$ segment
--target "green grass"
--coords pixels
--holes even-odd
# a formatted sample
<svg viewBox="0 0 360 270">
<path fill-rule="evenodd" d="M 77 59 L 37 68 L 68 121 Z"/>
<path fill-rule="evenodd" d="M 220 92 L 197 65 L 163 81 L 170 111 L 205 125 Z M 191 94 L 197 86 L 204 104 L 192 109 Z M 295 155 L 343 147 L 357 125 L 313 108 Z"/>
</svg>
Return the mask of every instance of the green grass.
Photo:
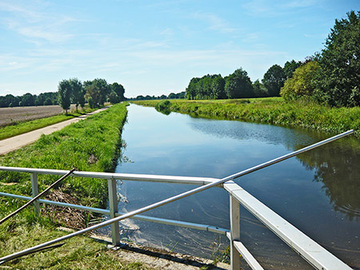
<svg viewBox="0 0 360 270">
<path fill-rule="evenodd" d="M 16 123 L 12 125 L 5 126 L 0 128 L 0 140 L 2 140 L 8 138 L 28 132 L 41 128 L 61 122 L 90 112 L 95 110 L 93 109 L 88 108 L 81 112 L 74 112 L 70 114 L 61 114 L 49 117 L 34 120 L 30 121 Z"/>
<path fill-rule="evenodd" d="M 2 265 L 0 265 L 0 269 L 122 269 L 126 270 L 135 269 L 146 269 L 140 262 L 126 263 L 119 260 L 114 251 L 107 249 L 105 244 L 94 240 L 84 236 L 79 236 L 66 240 L 64 245 L 60 247 L 17 258 Z M 34 246 L 59 237 L 64 236 L 66 232 L 57 230 L 53 223 L 45 218 L 39 218 L 33 215 L 29 211 L 13 220 L 0 225 L 0 257 L 2 257 Z"/>
<path fill-rule="evenodd" d="M 85 120 L 78 122 L 50 135 L 44 135 L 36 142 L 21 149 L 0 157 L 0 166 L 12 166 L 57 169 L 64 169 L 68 170 L 75 166 L 78 170 L 93 171 L 113 171 L 115 165 L 119 155 L 121 140 L 121 132 L 126 119 L 127 111 L 125 103 L 113 106 L 102 112 L 89 117 Z M 4 268 L 26 269 L 146 269 L 141 263 L 136 262 L 128 264 L 120 261 L 112 251 L 106 249 L 104 244 L 83 236 L 79 236 L 65 241 L 65 245 L 59 248 L 30 255 L 6 263 Z M 0 225 L 0 257 L 4 256 L 64 235 L 66 233 L 56 230 L 58 221 L 49 215 L 45 214 L 38 216 L 33 212 L 33 207 L 29 207 L 19 214 Z M 107 181 L 99 179 L 79 178 L 69 178 L 63 182 L 61 187 L 63 191 L 78 199 L 81 204 L 96 207 L 105 207 L 107 199 Z M 30 175 L 25 173 L 17 173 L 1 172 L 0 177 L 0 191 L 5 192 L 24 195 L 31 195 Z M 24 204 L 22 200 L 0 197 L 0 219 Z M 54 176 L 38 175 L 40 192 L 59 177 Z"/>
<path fill-rule="evenodd" d="M 212 118 L 237 120 L 278 125 L 289 127 L 298 127 L 334 133 L 339 133 L 354 128 L 356 136 L 360 135 L 360 107 L 348 108 L 333 108 L 315 103 L 302 101 L 294 102 L 289 102 L 285 101 L 281 98 L 258 98 L 256 99 L 215 100 L 170 100 L 171 104 L 167 107 L 172 111 L 189 114 L 195 116 Z M 135 101 L 136 104 L 155 107 L 157 103 L 162 101 L 154 100 L 148 101 Z"/>
</svg>

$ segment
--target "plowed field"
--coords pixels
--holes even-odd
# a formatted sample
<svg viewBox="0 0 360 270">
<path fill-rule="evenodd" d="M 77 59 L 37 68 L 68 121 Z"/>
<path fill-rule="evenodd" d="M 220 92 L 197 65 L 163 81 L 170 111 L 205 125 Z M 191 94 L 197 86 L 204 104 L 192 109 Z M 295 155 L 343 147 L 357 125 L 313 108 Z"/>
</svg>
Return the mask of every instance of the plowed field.
<svg viewBox="0 0 360 270">
<path fill-rule="evenodd" d="M 63 113 L 64 111 L 60 106 L 56 105 L 51 105 L 49 106 L 40 106 L 22 107 L 0 108 L 0 127 L 20 122 L 43 118 Z M 75 105 L 72 105 L 70 109 L 72 110 L 75 109 Z"/>
</svg>

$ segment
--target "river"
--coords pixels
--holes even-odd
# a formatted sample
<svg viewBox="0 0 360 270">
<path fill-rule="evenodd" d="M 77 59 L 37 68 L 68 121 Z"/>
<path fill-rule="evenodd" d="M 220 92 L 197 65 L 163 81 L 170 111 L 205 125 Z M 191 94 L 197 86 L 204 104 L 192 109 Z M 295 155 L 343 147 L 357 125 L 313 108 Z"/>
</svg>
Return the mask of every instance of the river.
<svg viewBox="0 0 360 270">
<path fill-rule="evenodd" d="M 128 119 L 123 131 L 122 138 L 126 144 L 115 172 L 126 173 L 155 174 L 209 177 L 221 178 L 285 154 L 328 137 L 331 135 L 297 129 L 292 129 L 276 126 L 236 121 L 203 119 L 177 113 L 166 115 L 158 112 L 153 108 L 132 105 L 128 106 Z M 240 178 L 236 182 L 258 199 L 320 244 L 354 268 L 360 268 L 360 178 L 360 141 L 352 137 L 346 138 Z M 123 237 L 142 243 L 180 252 L 210 258 L 228 245 L 227 239 L 211 233 L 153 223 L 132 220 L 124 222 Z M 242 208 L 241 213 L 241 241 L 266 269 L 312 269 L 307 264 L 254 217 Z M 221 188 L 214 188 L 143 214 L 145 215 L 180 220 L 229 228 L 229 195 Z M 118 210 L 130 211 L 194 188 L 189 185 L 150 183 L 125 181 L 117 186 L 122 197 Z"/>
</svg>

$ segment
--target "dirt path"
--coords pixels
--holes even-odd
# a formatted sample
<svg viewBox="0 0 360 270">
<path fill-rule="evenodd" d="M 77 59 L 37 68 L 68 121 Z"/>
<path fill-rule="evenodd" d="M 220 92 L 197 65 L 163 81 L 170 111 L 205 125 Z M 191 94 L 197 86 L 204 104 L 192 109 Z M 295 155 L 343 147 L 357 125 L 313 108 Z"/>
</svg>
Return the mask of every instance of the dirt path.
<svg viewBox="0 0 360 270">
<path fill-rule="evenodd" d="M 40 138 L 42 134 L 48 135 L 56 131 L 60 130 L 66 126 L 84 119 L 89 116 L 96 113 L 101 112 L 109 107 L 105 107 L 103 108 L 88 114 L 68 120 L 52 125 L 23 134 L 6 139 L 0 141 L 0 155 L 3 155 L 13 151 L 19 149 L 24 146 L 30 144 L 34 142 Z"/>
</svg>

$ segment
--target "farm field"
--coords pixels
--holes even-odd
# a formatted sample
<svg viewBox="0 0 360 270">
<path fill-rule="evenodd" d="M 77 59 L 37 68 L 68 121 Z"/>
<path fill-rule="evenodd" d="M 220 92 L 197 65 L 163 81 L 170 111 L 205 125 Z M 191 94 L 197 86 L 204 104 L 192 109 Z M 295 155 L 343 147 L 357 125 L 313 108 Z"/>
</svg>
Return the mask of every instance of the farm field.
<svg viewBox="0 0 360 270">
<path fill-rule="evenodd" d="M 1 127 L 21 122 L 33 120 L 52 116 L 60 114 L 65 111 L 58 105 L 50 105 L 48 106 L 40 106 L 18 107 L 4 108 L 0 108 L 0 127 Z M 71 105 L 70 110 L 75 110 L 75 105 Z"/>
</svg>

